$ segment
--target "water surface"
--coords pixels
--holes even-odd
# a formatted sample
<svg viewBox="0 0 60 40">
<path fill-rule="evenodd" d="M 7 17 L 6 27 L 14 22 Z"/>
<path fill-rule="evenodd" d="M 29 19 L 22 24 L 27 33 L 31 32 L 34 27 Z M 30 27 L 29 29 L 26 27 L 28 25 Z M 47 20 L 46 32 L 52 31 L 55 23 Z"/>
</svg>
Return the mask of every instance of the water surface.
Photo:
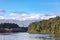
<svg viewBox="0 0 60 40">
<path fill-rule="evenodd" d="M 60 40 L 60 34 L 35 34 L 23 33 L 5 33 L 7 34 L 3 33 L 4 34 L 0 33 L 0 40 Z"/>
</svg>

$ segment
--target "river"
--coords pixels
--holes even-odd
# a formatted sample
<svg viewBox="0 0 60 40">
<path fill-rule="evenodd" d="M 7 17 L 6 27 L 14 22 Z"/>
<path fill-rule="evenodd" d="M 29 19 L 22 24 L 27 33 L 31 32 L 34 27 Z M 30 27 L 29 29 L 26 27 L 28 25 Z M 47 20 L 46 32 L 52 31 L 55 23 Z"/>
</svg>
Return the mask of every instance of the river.
<svg viewBox="0 0 60 40">
<path fill-rule="evenodd" d="M 4 34 L 0 33 L 0 40 L 60 40 L 60 34 L 35 34 L 23 33 L 2 33 Z"/>
</svg>

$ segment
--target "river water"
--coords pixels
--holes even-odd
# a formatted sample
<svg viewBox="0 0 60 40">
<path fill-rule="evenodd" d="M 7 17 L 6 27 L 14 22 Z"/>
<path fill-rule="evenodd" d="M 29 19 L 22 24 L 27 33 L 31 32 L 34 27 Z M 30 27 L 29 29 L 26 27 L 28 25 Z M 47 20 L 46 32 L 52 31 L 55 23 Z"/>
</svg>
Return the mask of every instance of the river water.
<svg viewBox="0 0 60 40">
<path fill-rule="evenodd" d="M 35 34 L 23 33 L 2 33 L 4 34 L 0 33 L 0 40 L 60 40 L 60 34 Z"/>
</svg>

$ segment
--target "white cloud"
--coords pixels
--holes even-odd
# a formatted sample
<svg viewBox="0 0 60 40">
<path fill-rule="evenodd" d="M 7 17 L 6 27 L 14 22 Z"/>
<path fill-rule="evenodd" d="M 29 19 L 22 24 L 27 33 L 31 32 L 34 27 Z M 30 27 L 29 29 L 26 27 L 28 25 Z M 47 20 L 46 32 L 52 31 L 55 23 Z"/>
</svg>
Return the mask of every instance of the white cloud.
<svg viewBox="0 0 60 40">
<path fill-rule="evenodd" d="M 40 20 L 46 19 L 53 18 L 57 16 L 53 13 L 48 13 L 51 15 L 47 15 L 42 13 L 20 13 L 15 12 L 11 13 L 5 15 L 7 16 L 3 15 L 1 16 L 0 14 L 0 19 L 10 19 L 23 21 L 28 20 L 37 20 L 42 19 Z"/>
<path fill-rule="evenodd" d="M 31 14 L 33 13 L 29 14 L 23 13 L 23 14 L 11 13 L 8 15 L 16 17 L 16 19 L 21 20 L 19 21 L 23 20 L 21 21 L 28 20 L 34 20 L 39 19 L 39 18 L 41 14 Z"/>
<path fill-rule="evenodd" d="M 18 16 L 20 14 L 15 13 L 11 13 L 8 15 L 13 16 Z"/>
<path fill-rule="evenodd" d="M 5 17 L 4 16 L 0 16 L 0 19 L 4 19 Z"/>
<path fill-rule="evenodd" d="M 11 13 L 8 15 L 12 18 L 9 19 L 16 19 L 21 21 L 30 20 L 34 20 L 43 19 L 47 19 L 56 17 L 56 15 L 50 15 L 48 16 L 44 14 L 40 13 L 28 13 L 30 14 L 25 13 L 19 14 L 21 13 Z"/>
<path fill-rule="evenodd" d="M 56 15 L 53 15 L 49 16 L 42 16 L 41 19 L 47 19 L 56 17 Z"/>
</svg>

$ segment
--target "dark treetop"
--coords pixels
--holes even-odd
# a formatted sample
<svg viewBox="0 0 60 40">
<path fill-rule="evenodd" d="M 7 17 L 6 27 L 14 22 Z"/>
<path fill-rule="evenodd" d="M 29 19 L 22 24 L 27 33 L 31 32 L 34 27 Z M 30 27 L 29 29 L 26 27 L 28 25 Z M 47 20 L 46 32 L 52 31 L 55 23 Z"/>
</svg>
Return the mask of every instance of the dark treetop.
<svg viewBox="0 0 60 40">
<path fill-rule="evenodd" d="M 29 28 L 25 27 L 19 27 L 17 24 L 13 23 L 1 23 L 0 26 L 0 33 L 11 32 L 27 32 L 27 29 Z"/>
</svg>

